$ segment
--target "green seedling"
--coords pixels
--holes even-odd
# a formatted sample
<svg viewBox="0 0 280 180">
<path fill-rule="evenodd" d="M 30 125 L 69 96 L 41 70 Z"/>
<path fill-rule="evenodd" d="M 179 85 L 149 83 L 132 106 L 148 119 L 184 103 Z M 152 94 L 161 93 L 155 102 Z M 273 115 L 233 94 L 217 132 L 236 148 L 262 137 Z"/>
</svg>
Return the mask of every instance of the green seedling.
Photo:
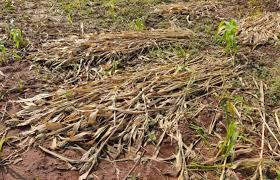
<svg viewBox="0 0 280 180">
<path fill-rule="evenodd" d="M 274 105 L 275 104 L 279 104 L 280 96 L 280 76 L 278 76 L 274 78 L 273 79 L 269 88 L 268 94 Z"/>
<path fill-rule="evenodd" d="M 24 41 L 22 32 L 21 30 L 17 28 L 12 28 L 14 29 L 11 29 L 9 34 L 10 38 L 13 42 L 14 43 L 16 48 L 18 48 L 23 45 L 24 45 Z"/>
<path fill-rule="evenodd" d="M 102 71 L 103 76 L 104 75 L 106 75 L 110 76 L 115 74 L 118 70 L 119 68 L 120 70 L 121 66 L 119 62 L 115 60 L 113 60 L 112 63 L 106 65 Z"/>
<path fill-rule="evenodd" d="M 4 52 L 6 49 L 4 45 L 0 42 L 0 52 Z"/>
<path fill-rule="evenodd" d="M 71 24 L 73 24 L 73 19 L 76 14 L 82 14 L 82 13 L 85 9 L 86 5 L 88 4 L 88 0 L 69 0 L 67 1 L 63 1 L 61 2 L 61 6 L 63 10 L 66 15 L 67 21 Z"/>
<path fill-rule="evenodd" d="M 237 126 L 236 122 L 230 122 L 230 123 L 227 127 L 227 131 L 226 138 L 223 144 L 222 145 L 222 149 L 221 147 L 222 151 L 221 149 L 222 155 L 223 153 L 225 157 L 232 156 L 234 155 L 234 148 L 236 141 L 238 137 Z"/>
<path fill-rule="evenodd" d="M 175 74 L 176 74 L 187 71 L 187 68 L 185 64 L 180 64 L 182 65 L 178 65 L 176 68 Z"/>
<path fill-rule="evenodd" d="M 277 180 L 280 180 L 280 170 L 278 170 L 276 171 L 277 175 Z"/>
<path fill-rule="evenodd" d="M 128 180 L 138 180 L 140 175 L 135 173 L 132 174 L 128 176 Z"/>
<path fill-rule="evenodd" d="M 117 18 L 116 11 L 116 0 L 107 0 L 103 2 L 105 4 L 103 4 L 106 9 L 106 12 L 111 19 L 112 17 L 115 21 L 116 16 Z"/>
<path fill-rule="evenodd" d="M 177 45 L 177 46 L 173 48 L 173 50 L 177 57 L 186 59 L 190 56 L 186 49 L 179 45 Z"/>
<path fill-rule="evenodd" d="M 150 132 L 148 134 L 148 141 L 151 142 L 155 142 L 157 140 L 156 135 L 154 131 Z"/>
<path fill-rule="evenodd" d="M 3 4 L 5 4 L 3 6 L 3 10 L 10 11 L 14 11 L 15 9 L 14 5 L 12 0 L 5 0 Z"/>
<path fill-rule="evenodd" d="M 216 41 L 220 44 L 225 46 L 225 50 L 227 54 L 231 54 L 233 55 L 237 53 L 237 38 L 238 26 L 235 20 L 231 19 L 230 21 L 221 21 L 218 27 L 215 37 Z"/>
<path fill-rule="evenodd" d="M 71 24 L 73 23 L 73 19 L 75 6 L 73 2 L 71 3 L 70 1 L 69 3 L 65 2 L 63 4 L 62 2 L 62 7 L 64 12 L 66 15 L 67 21 Z"/>
<path fill-rule="evenodd" d="M 6 60 L 7 54 L 7 48 L 4 46 L 5 45 L 0 42 L 0 62 L 2 62 Z"/>
<path fill-rule="evenodd" d="M 7 51 L 7 50 L 3 43 L 0 42 L 0 53 L 6 53 Z"/>
<path fill-rule="evenodd" d="M 24 84 L 23 80 L 20 79 L 18 83 L 18 91 L 19 93 L 23 93 L 24 89 Z"/>
<path fill-rule="evenodd" d="M 137 18 L 137 19 L 133 21 L 133 26 L 134 30 L 139 31 L 141 31 L 145 30 L 145 23 L 143 18 Z"/>
<path fill-rule="evenodd" d="M 224 109 L 226 117 L 227 125 L 227 130 L 226 137 L 223 143 L 222 142 L 221 150 L 220 150 L 224 157 L 224 159 L 227 159 L 230 155 L 230 157 L 234 158 L 234 151 L 236 142 L 238 138 L 239 134 L 237 127 L 237 123 L 235 120 L 236 116 L 237 116 L 236 112 L 236 108 L 234 106 L 231 101 L 227 100 L 225 104 L 224 105 Z"/>
<path fill-rule="evenodd" d="M 208 135 L 205 130 L 205 129 L 197 125 L 193 124 L 191 124 L 190 127 L 191 129 L 195 130 L 196 133 L 198 137 L 205 141 L 206 143 L 208 138 L 207 135 Z"/>
</svg>

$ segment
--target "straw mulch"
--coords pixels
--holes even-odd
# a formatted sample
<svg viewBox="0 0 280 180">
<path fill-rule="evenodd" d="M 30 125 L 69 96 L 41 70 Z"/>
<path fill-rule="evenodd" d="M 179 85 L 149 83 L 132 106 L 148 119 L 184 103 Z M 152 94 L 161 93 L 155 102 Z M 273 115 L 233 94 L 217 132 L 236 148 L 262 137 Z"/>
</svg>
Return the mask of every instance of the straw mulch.
<svg viewBox="0 0 280 180">
<path fill-rule="evenodd" d="M 142 54 L 149 49 L 160 47 L 163 47 L 172 43 L 186 43 L 190 38 L 194 36 L 193 32 L 189 30 L 170 30 L 167 29 L 163 30 L 155 30 L 139 32 L 135 31 L 130 31 L 106 33 L 95 35 L 97 34 L 86 35 L 81 38 L 74 36 L 56 40 L 46 42 L 38 52 L 32 54 L 29 58 L 33 61 L 41 62 L 41 63 L 54 69 L 69 67 L 75 68 L 81 70 L 81 67 L 86 67 L 86 69 L 103 63 L 109 61 L 115 60 L 122 61 L 126 61 Z"/>
<path fill-rule="evenodd" d="M 241 74 L 241 69 L 237 66 L 233 67 L 230 62 L 223 58 L 219 59 L 209 56 L 201 56 L 194 58 L 190 58 L 185 62 L 178 59 L 177 62 L 166 64 L 156 63 L 145 65 L 107 77 L 82 84 L 74 88 L 66 87 L 50 94 L 41 94 L 29 99 L 24 99 L 17 102 L 22 104 L 23 110 L 17 113 L 15 118 L 5 122 L 11 126 L 21 127 L 22 126 L 31 125 L 31 129 L 21 133 L 19 141 L 39 144 L 42 150 L 58 158 L 71 164 L 71 168 L 80 170 L 80 179 L 85 179 L 97 164 L 100 157 L 114 159 L 118 159 L 121 155 L 136 149 L 137 153 L 142 147 L 150 143 L 148 134 L 155 131 L 159 132 L 156 142 L 156 147 L 153 157 L 148 158 L 157 160 L 161 142 L 166 138 L 170 137 L 178 142 L 178 149 L 176 157 L 176 166 L 179 176 L 184 176 L 185 166 L 185 156 L 191 151 L 183 142 L 181 133 L 178 127 L 178 122 L 185 120 L 188 111 L 188 107 L 194 106 L 196 102 L 202 98 L 222 89 L 224 83 Z M 70 159 L 57 154 L 54 150 L 71 148 L 84 153 L 81 159 Z M 45 142 L 53 142 L 48 147 Z M 179 68 L 178 63 L 182 65 L 185 68 Z"/>
<path fill-rule="evenodd" d="M 258 45 L 265 44 L 269 42 L 269 40 L 278 41 L 279 41 L 280 33 L 280 13 L 276 12 L 270 12 L 268 13 L 263 13 L 259 15 L 251 17 L 246 18 L 242 20 L 241 20 L 239 28 L 240 29 L 239 36 L 241 43 L 254 45 Z"/>
</svg>

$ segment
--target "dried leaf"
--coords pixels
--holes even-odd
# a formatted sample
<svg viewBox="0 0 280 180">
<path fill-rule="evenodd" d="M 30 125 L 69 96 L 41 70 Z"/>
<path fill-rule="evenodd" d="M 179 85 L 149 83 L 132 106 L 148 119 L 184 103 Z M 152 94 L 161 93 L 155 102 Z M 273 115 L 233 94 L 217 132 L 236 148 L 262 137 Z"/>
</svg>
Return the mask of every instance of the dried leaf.
<svg viewBox="0 0 280 180">
<path fill-rule="evenodd" d="M 47 130 L 55 131 L 56 130 L 60 129 L 64 127 L 60 122 L 47 122 L 46 125 Z"/>
</svg>

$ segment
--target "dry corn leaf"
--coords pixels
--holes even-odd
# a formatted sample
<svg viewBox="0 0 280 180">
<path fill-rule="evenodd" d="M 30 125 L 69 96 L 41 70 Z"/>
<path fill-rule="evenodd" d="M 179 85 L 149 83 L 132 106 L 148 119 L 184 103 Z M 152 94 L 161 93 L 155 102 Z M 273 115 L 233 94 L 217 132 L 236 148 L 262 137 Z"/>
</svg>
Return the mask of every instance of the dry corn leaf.
<svg viewBox="0 0 280 180">
<path fill-rule="evenodd" d="M 64 127 L 62 123 L 58 122 L 47 122 L 46 125 L 47 130 L 54 131 L 60 129 Z"/>
</svg>

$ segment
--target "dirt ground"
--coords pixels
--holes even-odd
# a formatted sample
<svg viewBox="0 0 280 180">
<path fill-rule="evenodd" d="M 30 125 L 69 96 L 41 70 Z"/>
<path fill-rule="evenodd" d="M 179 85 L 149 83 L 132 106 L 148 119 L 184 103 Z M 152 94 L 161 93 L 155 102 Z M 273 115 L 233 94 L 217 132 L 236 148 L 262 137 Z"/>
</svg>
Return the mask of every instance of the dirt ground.
<svg viewBox="0 0 280 180">
<path fill-rule="evenodd" d="M 0 137 L 4 134 L 7 126 L 4 122 L 13 117 L 15 113 L 19 112 L 22 108 L 19 104 L 14 102 L 20 98 L 29 98 L 43 92 L 50 92 L 57 89 L 61 85 L 67 82 L 63 80 L 63 75 L 47 71 L 38 64 L 31 63 L 26 57 L 41 48 L 42 44 L 53 39 L 70 35 L 76 35 L 80 36 L 81 32 L 86 33 L 97 33 L 107 31 L 125 30 L 129 29 L 129 25 L 126 26 L 117 22 L 110 22 L 109 18 L 103 15 L 102 9 L 95 14 L 88 16 L 84 14 L 73 16 L 73 24 L 69 23 L 63 10 L 53 1 L 37 1 L 26 0 L 22 1 L 13 1 L 11 6 L 0 9 L 0 39 L 8 40 L 4 43 L 10 50 L 15 49 L 12 44 L 8 39 L 6 29 L 12 22 L 24 32 L 24 36 L 28 41 L 28 46 L 21 49 L 16 49 L 17 53 L 22 57 L 18 60 L 10 56 L 7 62 L 0 62 Z M 1 165 L 1 160 L 5 160 L 11 154 L 17 151 L 17 147 L 12 144 L 6 143 L 0 156 L 0 179 L 7 180 L 21 179 L 60 180 L 77 180 L 80 173 L 76 170 L 69 170 L 69 166 L 64 162 L 43 152 L 36 146 L 19 153 L 18 162 L 6 165 Z M 176 179 L 177 175 L 173 164 L 151 160 L 144 160 L 130 159 L 129 155 L 124 155 L 124 159 L 116 162 L 105 159 L 101 159 L 98 165 L 90 176 L 93 179 L 145 179 L 149 180 L 166 179 Z M 247 15 L 258 9 L 265 11 L 275 12 L 280 11 L 280 6 L 274 1 L 269 1 L 272 3 L 266 3 L 259 1 L 255 4 L 249 4 L 245 1 L 237 1 L 228 1 L 231 6 L 218 7 L 215 17 L 210 16 L 205 18 L 199 19 L 197 24 L 186 25 L 187 21 L 182 14 L 178 16 L 175 22 L 176 26 L 185 27 L 195 30 L 206 20 L 212 19 L 215 26 L 220 18 L 239 18 Z M 258 71 L 262 68 L 275 68 L 275 65 L 269 60 L 276 57 L 280 57 L 280 53 L 276 47 L 272 47 L 268 45 L 259 47 L 252 51 L 248 51 L 244 50 L 244 54 L 249 58 L 249 62 L 253 64 L 252 66 L 257 66 L 254 70 Z M 204 99 L 203 104 L 208 107 L 202 110 L 196 117 L 196 123 L 207 129 L 211 126 L 211 123 L 216 114 L 211 107 L 217 106 L 219 102 L 213 97 L 209 96 Z M 151 13 L 146 20 L 148 29 L 163 27 L 167 28 L 173 25 L 171 21 L 174 17 L 166 16 L 157 17 L 155 14 Z M 195 133 L 187 126 L 193 123 L 191 119 L 187 119 L 179 125 L 184 141 L 188 146 L 198 139 Z M 197 146 L 195 151 L 202 155 L 208 160 L 215 157 L 217 150 L 211 146 L 198 142 Z M 176 153 L 176 146 L 170 139 L 166 139 L 163 143 L 159 156 L 163 158 L 168 158 Z M 209 171 L 209 172 L 193 175 L 190 179 L 217 179 L 217 171 Z M 68 148 L 58 153 L 73 159 L 78 159 L 82 155 Z M 255 173 L 251 170 L 241 170 L 236 173 L 236 179 L 247 179 L 247 175 L 251 175 Z M 140 151 L 145 155 L 151 155 L 155 146 L 151 145 Z M 10 136 L 15 136 L 23 129 L 17 128 L 10 128 L 8 134 Z M 226 130 L 221 122 L 217 128 L 221 135 L 226 135 Z M 258 157 L 258 151 L 253 151 L 243 156 Z M 220 139 L 212 138 L 209 143 L 212 144 L 217 144 Z M 275 178 L 275 173 L 267 169 L 267 175 Z M 98 3 L 89 6 L 94 10 L 98 9 Z M 148 11 L 154 9 L 146 5 L 143 8 Z M 0 0 L 1 6 L 7 3 L 8 1 Z M 127 17 L 133 19 L 133 12 Z M 274 109 L 280 108 L 276 105 L 270 108 Z M 219 121 L 225 121 L 222 117 Z M 242 158 L 242 152 L 239 157 Z"/>
</svg>

